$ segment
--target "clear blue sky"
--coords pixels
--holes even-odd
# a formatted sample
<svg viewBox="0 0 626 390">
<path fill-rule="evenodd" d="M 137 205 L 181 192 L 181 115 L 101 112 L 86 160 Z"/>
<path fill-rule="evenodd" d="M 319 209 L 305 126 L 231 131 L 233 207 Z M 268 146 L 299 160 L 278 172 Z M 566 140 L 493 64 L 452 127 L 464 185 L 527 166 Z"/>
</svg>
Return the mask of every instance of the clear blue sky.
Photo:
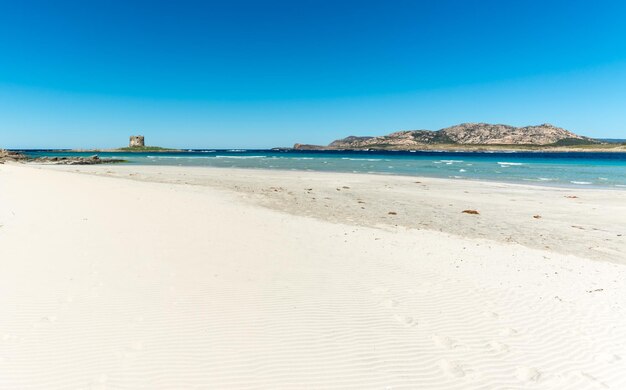
<svg viewBox="0 0 626 390">
<path fill-rule="evenodd" d="M 296 142 L 324 144 L 346 135 L 378 135 L 401 129 L 437 129 L 461 122 L 492 122 L 523 125 L 549 122 L 589 136 L 626 138 L 626 1 L 366 1 L 270 1 L 56 1 L 0 0 L 0 146 L 14 148 L 67 147 L 113 147 L 124 145 L 132 133 L 144 134 L 149 144 L 176 147 L 260 147 L 289 146 Z"/>
</svg>

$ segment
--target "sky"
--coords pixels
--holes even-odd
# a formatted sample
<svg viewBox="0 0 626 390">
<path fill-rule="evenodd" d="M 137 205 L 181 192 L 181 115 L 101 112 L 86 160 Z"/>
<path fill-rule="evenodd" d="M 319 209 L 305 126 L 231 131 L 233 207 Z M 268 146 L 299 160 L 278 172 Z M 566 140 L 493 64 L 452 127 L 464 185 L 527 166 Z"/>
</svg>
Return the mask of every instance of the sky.
<svg viewBox="0 0 626 390">
<path fill-rule="evenodd" d="M 265 148 L 303 143 L 324 144 L 349 135 L 380 135 L 405 129 L 438 129 L 464 122 L 504 123 L 519 126 L 548 122 L 586 136 L 626 139 L 626 1 L 490 1 L 392 1 L 291 0 L 287 1 L 136 1 L 14 1 L 0 0 L 0 148 L 97 148 L 125 146 L 131 134 L 145 134 L 147 144 L 181 148 Z"/>
</svg>

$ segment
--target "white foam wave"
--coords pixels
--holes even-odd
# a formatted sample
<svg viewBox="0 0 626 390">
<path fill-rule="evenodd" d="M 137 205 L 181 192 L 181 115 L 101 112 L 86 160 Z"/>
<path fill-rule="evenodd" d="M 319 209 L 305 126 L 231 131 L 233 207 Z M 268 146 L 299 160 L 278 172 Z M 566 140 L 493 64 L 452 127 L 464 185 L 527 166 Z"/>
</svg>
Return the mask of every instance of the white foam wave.
<svg viewBox="0 0 626 390">
<path fill-rule="evenodd" d="M 524 165 L 523 163 L 509 162 L 497 162 L 499 165 L 504 166 L 519 166 Z"/>
<path fill-rule="evenodd" d="M 570 181 L 570 183 L 575 184 L 584 185 L 588 185 L 592 184 L 591 182 L 581 181 Z"/>
<path fill-rule="evenodd" d="M 250 159 L 265 158 L 268 156 L 228 156 L 218 155 L 214 157 L 216 158 L 233 159 Z"/>
<path fill-rule="evenodd" d="M 343 160 L 358 161 L 383 161 L 383 159 L 376 159 L 354 158 L 349 158 L 345 157 L 341 159 Z"/>
<path fill-rule="evenodd" d="M 156 159 L 209 159 L 214 157 L 204 156 L 146 156 L 147 158 Z"/>
</svg>

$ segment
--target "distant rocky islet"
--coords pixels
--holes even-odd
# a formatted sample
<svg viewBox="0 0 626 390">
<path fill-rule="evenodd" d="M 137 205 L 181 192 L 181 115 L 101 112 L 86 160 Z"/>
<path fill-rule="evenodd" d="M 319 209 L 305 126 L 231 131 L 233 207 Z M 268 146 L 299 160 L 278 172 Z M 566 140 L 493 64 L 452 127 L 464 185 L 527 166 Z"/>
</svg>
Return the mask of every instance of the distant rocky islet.
<svg viewBox="0 0 626 390">
<path fill-rule="evenodd" d="M 51 157 L 47 156 L 32 158 L 18 152 L 3 150 L 0 149 L 0 165 L 6 162 L 29 163 L 57 165 L 89 165 L 124 162 L 126 160 L 109 158 L 103 159 L 96 155 L 88 157 L 75 156 L 69 157 Z"/>
</svg>

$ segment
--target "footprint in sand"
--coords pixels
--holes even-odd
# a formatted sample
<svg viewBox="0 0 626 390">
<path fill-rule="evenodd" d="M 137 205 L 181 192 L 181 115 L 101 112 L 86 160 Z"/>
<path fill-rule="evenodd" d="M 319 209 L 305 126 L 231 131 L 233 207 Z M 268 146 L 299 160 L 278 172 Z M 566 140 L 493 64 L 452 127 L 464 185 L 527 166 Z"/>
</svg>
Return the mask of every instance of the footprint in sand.
<svg viewBox="0 0 626 390">
<path fill-rule="evenodd" d="M 510 328 L 506 328 L 504 329 L 503 329 L 498 333 L 502 336 L 512 336 L 518 334 L 518 332 L 516 329 Z"/>
<path fill-rule="evenodd" d="M 465 376 L 465 372 L 459 362 L 451 361 L 447 359 L 443 359 L 438 362 L 438 364 L 441 370 L 448 376 L 458 378 Z"/>
<path fill-rule="evenodd" d="M 486 311 L 484 313 L 483 311 L 483 316 L 487 317 L 485 318 L 497 319 L 499 316 L 499 314 L 494 312 Z"/>
<path fill-rule="evenodd" d="M 134 341 L 134 342 L 130 344 L 129 349 L 135 351 L 140 351 L 144 349 L 144 346 L 142 342 L 138 341 Z"/>
<path fill-rule="evenodd" d="M 57 321 L 57 316 L 45 316 L 41 318 L 40 321 L 44 323 L 52 323 Z"/>
<path fill-rule="evenodd" d="M 417 322 L 413 317 L 401 315 L 394 315 L 393 317 L 395 320 L 403 325 L 410 327 L 418 325 L 417 324 Z"/>
<path fill-rule="evenodd" d="M 96 389 L 101 388 L 106 388 L 106 384 L 108 380 L 108 376 L 106 374 L 102 374 L 92 379 L 90 388 Z"/>
<path fill-rule="evenodd" d="M 19 341 L 20 338 L 18 336 L 11 334 L 4 334 L 2 337 L 2 341 L 12 342 Z"/>
<path fill-rule="evenodd" d="M 379 295 L 385 294 L 389 292 L 389 289 L 381 287 L 377 287 L 373 289 L 370 291 L 374 294 Z"/>
<path fill-rule="evenodd" d="M 442 348 L 448 349 L 452 349 L 456 347 L 457 344 L 456 341 L 446 336 L 434 334 L 431 338 L 436 346 Z"/>
<path fill-rule="evenodd" d="M 515 371 L 515 375 L 517 379 L 523 382 L 535 382 L 539 380 L 541 374 L 536 368 L 530 367 L 518 367 Z"/>
<path fill-rule="evenodd" d="M 611 387 L 594 376 L 583 371 L 578 371 L 574 373 L 574 374 L 600 387 L 609 389 Z"/>
<path fill-rule="evenodd" d="M 505 344 L 497 341 L 490 341 L 488 344 L 488 348 L 493 351 L 496 352 L 507 352 L 509 351 L 509 347 Z"/>
<path fill-rule="evenodd" d="M 142 342 L 136 341 L 130 344 L 122 353 L 122 357 L 125 359 L 129 360 L 137 358 L 142 352 L 144 348 L 144 346 Z"/>
<path fill-rule="evenodd" d="M 617 361 L 621 360 L 621 357 L 617 355 L 610 353 L 600 353 L 596 355 L 595 354 L 594 359 L 595 361 L 603 363 L 613 363 Z"/>
<path fill-rule="evenodd" d="M 49 324 L 51 324 L 57 321 L 57 317 L 55 316 L 43 316 L 36 322 L 32 324 L 32 327 L 36 329 Z"/>
<path fill-rule="evenodd" d="M 399 304 L 399 302 L 393 299 L 386 299 L 380 302 L 381 307 L 382 306 L 388 308 L 393 308 L 398 306 Z"/>
</svg>

